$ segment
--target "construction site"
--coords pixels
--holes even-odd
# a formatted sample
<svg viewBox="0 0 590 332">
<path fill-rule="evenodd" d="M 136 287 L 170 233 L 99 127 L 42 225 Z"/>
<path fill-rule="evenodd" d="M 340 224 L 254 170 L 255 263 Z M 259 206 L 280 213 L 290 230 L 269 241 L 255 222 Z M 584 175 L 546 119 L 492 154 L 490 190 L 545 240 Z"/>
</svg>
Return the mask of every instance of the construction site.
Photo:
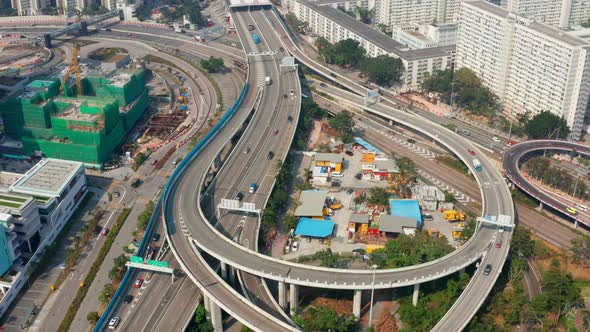
<svg viewBox="0 0 590 332">
<path fill-rule="evenodd" d="M 19 155 L 25 157 L 37 156 L 82 161 L 88 167 L 100 169 L 118 164 L 119 156 L 127 153 L 132 156 L 140 152 L 151 152 L 183 130 L 181 124 L 186 120 L 189 94 L 183 86 L 173 88 L 166 79 L 154 74 L 139 60 L 132 61 L 127 54 L 116 53 L 103 61 L 100 66 L 79 63 L 79 46 L 74 44 L 71 62 L 62 70 L 45 78 L 31 81 L 22 89 L 0 99 L 0 108 L 6 136 L 3 141 L 13 141 L 22 142 L 20 151 L 11 150 L 9 155 Z M 7 157 L 7 151 L 3 148 L 2 154 Z"/>
</svg>

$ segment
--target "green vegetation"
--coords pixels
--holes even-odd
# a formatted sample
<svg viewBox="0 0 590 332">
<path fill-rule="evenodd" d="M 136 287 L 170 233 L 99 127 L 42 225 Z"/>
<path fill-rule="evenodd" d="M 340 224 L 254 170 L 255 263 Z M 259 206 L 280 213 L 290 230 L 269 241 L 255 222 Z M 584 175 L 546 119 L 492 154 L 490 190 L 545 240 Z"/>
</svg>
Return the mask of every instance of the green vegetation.
<svg viewBox="0 0 590 332">
<path fill-rule="evenodd" d="M 461 233 L 461 242 L 464 243 L 468 241 L 473 235 L 475 233 L 476 223 L 477 222 L 472 219 L 464 223 L 464 228 L 462 232 Z"/>
<path fill-rule="evenodd" d="M 0 0 L 0 16 L 17 16 L 17 10 L 12 8 L 10 0 Z"/>
<path fill-rule="evenodd" d="M 532 139 L 544 139 L 542 138 L 555 139 L 565 138 L 570 134 L 570 129 L 567 125 L 566 121 L 558 116 L 547 111 L 543 111 L 527 121 L 524 127 L 526 134 Z"/>
<path fill-rule="evenodd" d="M 186 0 L 166 0 L 162 3 L 168 6 L 160 8 L 161 15 L 162 15 L 158 22 L 165 23 L 170 23 L 181 20 L 185 14 L 190 22 L 190 23 L 199 25 L 200 26 L 204 26 L 207 22 L 206 18 L 202 16 L 201 8 L 198 1 Z M 136 17 L 141 21 L 149 20 L 151 17 L 151 12 L 159 2 L 155 2 L 151 3 L 145 3 L 137 7 L 136 12 Z"/>
<path fill-rule="evenodd" d="M 392 57 L 385 55 L 381 55 L 373 58 L 364 58 L 360 63 L 360 67 L 361 73 L 371 81 L 381 86 L 390 87 L 401 82 L 401 77 L 404 71 L 404 67 L 401 59 Z"/>
<path fill-rule="evenodd" d="M 581 23 L 581 26 L 585 28 L 590 28 L 590 19 L 589 19 L 586 21 Z"/>
<path fill-rule="evenodd" d="M 105 242 L 100 249 L 96 259 L 93 263 L 88 273 L 84 279 L 83 284 L 78 290 L 71 304 L 67 310 L 66 314 L 57 331 L 60 332 L 67 332 L 69 329 L 81 304 L 87 293 L 90 286 L 94 280 L 102 264 L 113 244 L 120 229 L 132 209 L 126 208 L 120 214 L 111 230 L 108 234 Z"/>
<path fill-rule="evenodd" d="M 347 268 L 348 259 L 343 259 L 338 253 L 333 253 L 330 248 L 326 248 L 315 253 L 309 259 L 320 261 L 320 266 L 324 267 L 337 268 Z"/>
<path fill-rule="evenodd" d="M 268 235 L 272 229 L 276 227 L 278 217 L 286 210 L 289 197 L 289 189 L 293 179 L 292 170 L 294 161 L 292 155 L 287 155 L 285 162 L 280 164 L 279 171 L 275 179 L 275 185 L 268 201 L 267 205 L 263 211 L 261 232 L 264 235 L 259 237 L 261 241 L 266 241 Z"/>
<path fill-rule="evenodd" d="M 325 110 L 319 107 L 319 105 L 310 99 L 303 99 L 301 106 L 300 118 L 297 124 L 297 130 L 296 130 L 293 142 L 293 148 L 297 150 L 307 150 L 307 140 L 313 124 L 313 120 L 320 120 L 328 116 L 328 112 Z"/>
<path fill-rule="evenodd" d="M 7 202 L 3 201 L 0 201 L 0 206 L 2 206 L 12 208 L 18 208 L 23 204 Z"/>
<path fill-rule="evenodd" d="M 333 309 L 327 306 L 316 306 L 314 307 L 308 307 L 302 315 L 293 317 L 294 322 L 301 327 L 304 332 L 328 331 L 347 332 L 351 332 L 358 331 L 358 327 L 354 315 L 339 314 Z"/>
<path fill-rule="evenodd" d="M 150 219 L 154 211 L 155 206 L 154 202 L 150 200 L 146 205 L 146 206 L 143 212 L 138 216 L 137 229 L 143 231 L 146 229 Z"/>
<path fill-rule="evenodd" d="M 579 198 L 586 199 L 590 197 L 587 192 L 589 188 L 584 181 L 580 181 L 570 174 L 567 169 L 552 166 L 550 163 L 550 159 L 545 157 L 535 157 L 528 160 L 524 163 L 523 168 L 530 176 L 546 185 L 572 195 Z"/>
<path fill-rule="evenodd" d="M 107 305 L 110 301 L 115 292 L 116 291 L 111 283 L 109 283 L 104 285 L 103 290 L 100 292 L 99 297 L 99 302 L 104 305 Z"/>
<path fill-rule="evenodd" d="M 118 53 L 128 53 L 127 49 L 113 47 L 111 48 L 100 48 L 90 53 L 88 56 L 91 59 L 99 61 L 103 61 Z"/>
<path fill-rule="evenodd" d="M 206 315 L 207 313 L 203 304 L 201 302 L 197 307 L 193 319 L 190 323 L 186 330 L 188 332 L 213 332 L 214 330 L 212 324 L 207 319 Z"/>
<path fill-rule="evenodd" d="M 481 115 L 490 116 L 494 114 L 496 109 L 496 96 L 487 88 L 482 85 L 481 81 L 474 72 L 466 68 L 461 68 L 454 73 L 454 81 L 453 74 L 450 69 L 435 72 L 431 75 L 425 77 L 422 83 L 422 88 L 429 92 L 435 92 L 439 94 L 441 99 L 447 104 L 451 104 L 451 91 L 453 91 L 453 98 L 457 105 L 476 115 Z"/>
<path fill-rule="evenodd" d="M 92 311 L 94 312 L 89 312 L 86 317 L 89 323 L 93 326 L 97 323 L 100 317 L 96 311 Z"/>
<path fill-rule="evenodd" d="M 382 205 L 387 207 L 389 206 L 389 202 L 390 196 L 386 188 L 378 187 L 374 187 L 369 189 L 369 194 L 367 200 L 368 203 L 373 204 Z"/>
<path fill-rule="evenodd" d="M 121 281 L 124 274 L 126 270 L 126 264 L 128 260 L 127 256 L 123 254 L 120 255 L 113 260 L 114 261 L 114 265 L 108 275 L 109 279 L 110 279 L 118 283 L 119 282 Z M 126 248 L 128 247 L 123 247 Z"/>
<path fill-rule="evenodd" d="M 41 13 L 44 15 L 56 15 L 60 14 L 56 8 L 52 6 L 47 5 L 42 8 L 41 9 Z"/>
<path fill-rule="evenodd" d="M 451 193 L 449 191 L 445 190 L 444 192 L 445 202 L 450 203 L 455 203 L 456 201 L 456 200 L 455 196 Z"/>
<path fill-rule="evenodd" d="M 417 232 L 413 235 L 400 234 L 398 238 L 394 240 L 388 241 L 383 249 L 377 249 L 370 254 L 370 263 L 376 265 L 381 269 L 402 267 L 414 265 L 431 261 L 446 255 L 455 249 L 449 245 L 448 240 L 444 237 L 431 238 L 426 232 Z"/>
<path fill-rule="evenodd" d="M 457 159 L 451 156 L 445 155 L 441 155 L 436 158 L 438 162 L 440 162 L 460 172 L 465 174 L 469 174 L 469 170 L 467 166 L 464 163 Z"/>
<path fill-rule="evenodd" d="M 399 315 L 405 326 L 399 331 L 406 332 L 423 332 L 430 331 L 433 326 L 441 319 L 461 293 L 468 283 L 470 276 L 466 272 L 452 277 L 443 278 L 427 283 L 420 284 L 420 295 L 417 305 L 413 307 L 412 300 L 413 287 L 406 287 L 399 290 Z"/>
<path fill-rule="evenodd" d="M 587 234 L 583 234 L 576 238 L 571 241 L 571 246 L 572 244 L 571 250 L 577 260 L 583 260 L 590 263 L 590 236 L 586 235 Z"/>
<path fill-rule="evenodd" d="M 322 37 L 321 37 L 316 40 L 315 45 L 317 48 L 320 55 L 327 64 L 333 64 L 342 67 L 356 68 L 364 58 L 366 52 L 360 45 L 358 41 L 351 39 L 342 40 L 334 44 L 330 44 L 328 40 Z"/>
<path fill-rule="evenodd" d="M 288 214 L 283 217 L 283 224 L 285 228 L 285 229 L 289 230 L 291 229 L 295 229 L 297 225 L 299 218 L 299 217 L 292 215 Z"/>
<path fill-rule="evenodd" d="M 354 125 L 353 114 L 346 110 L 339 113 L 333 118 L 329 119 L 329 125 L 340 133 L 342 142 L 346 144 L 353 142 L 353 129 Z"/>
<path fill-rule="evenodd" d="M 299 21 L 295 14 L 290 12 L 285 15 L 285 18 L 288 25 L 292 27 L 295 30 L 301 32 L 305 32 L 301 29 L 307 24 L 304 22 Z"/>
<path fill-rule="evenodd" d="M 202 68 L 206 70 L 209 73 L 216 73 L 221 71 L 224 67 L 224 61 L 222 58 L 218 58 L 213 56 L 211 56 L 207 59 L 205 59 L 201 60 L 200 64 Z"/>
<path fill-rule="evenodd" d="M 370 24 L 371 22 L 371 18 L 373 15 L 374 8 L 373 10 L 369 10 L 364 8 L 359 7 L 358 6 L 357 11 L 359 15 L 360 21 L 366 24 Z"/>
</svg>

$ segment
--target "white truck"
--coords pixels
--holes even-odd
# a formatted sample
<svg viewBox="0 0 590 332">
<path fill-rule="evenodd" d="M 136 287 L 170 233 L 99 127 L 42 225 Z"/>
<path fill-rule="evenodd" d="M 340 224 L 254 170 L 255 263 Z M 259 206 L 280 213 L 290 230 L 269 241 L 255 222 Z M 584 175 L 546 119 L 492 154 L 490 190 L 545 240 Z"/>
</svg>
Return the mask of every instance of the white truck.
<svg viewBox="0 0 590 332">
<path fill-rule="evenodd" d="M 267 85 L 268 86 L 272 84 L 271 78 L 268 76 L 266 76 L 265 79 L 265 85 Z"/>
<path fill-rule="evenodd" d="M 174 31 L 177 33 L 185 33 L 185 30 L 184 29 L 180 27 L 176 27 L 175 29 L 174 27 Z"/>
</svg>

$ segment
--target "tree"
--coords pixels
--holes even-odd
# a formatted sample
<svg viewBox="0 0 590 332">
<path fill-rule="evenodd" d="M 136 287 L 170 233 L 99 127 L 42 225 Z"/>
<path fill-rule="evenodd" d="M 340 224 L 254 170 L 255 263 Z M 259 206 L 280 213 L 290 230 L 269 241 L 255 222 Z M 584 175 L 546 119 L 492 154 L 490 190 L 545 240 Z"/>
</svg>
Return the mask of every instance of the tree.
<svg viewBox="0 0 590 332">
<path fill-rule="evenodd" d="M 151 18 L 151 14 L 153 7 L 153 5 L 144 3 L 136 7 L 136 17 L 139 21 L 143 21 L 147 20 Z"/>
<path fill-rule="evenodd" d="M 88 321 L 91 325 L 95 325 L 98 321 L 100 318 L 99 314 L 95 311 L 91 311 L 93 312 L 89 312 L 86 317 Z"/>
<path fill-rule="evenodd" d="M 590 236 L 584 234 L 572 240 L 571 243 L 572 244 L 571 251 L 573 252 L 577 259 L 582 259 L 590 262 Z"/>
<path fill-rule="evenodd" d="M 354 315 L 339 314 L 333 309 L 327 306 L 317 306 L 315 307 L 308 307 L 302 316 L 295 317 L 294 320 L 301 327 L 304 332 L 328 331 L 349 332 L 357 331 L 357 324 Z"/>
<path fill-rule="evenodd" d="M 49 6 L 43 6 L 45 7 L 41 8 L 41 13 L 44 15 L 58 15 L 58 12 L 56 8 L 48 5 Z"/>
<path fill-rule="evenodd" d="M 405 176 L 409 178 L 413 178 L 416 176 L 417 172 L 415 163 L 410 158 L 406 157 L 402 157 L 398 159 L 397 160 L 397 165 L 401 173 Z"/>
<path fill-rule="evenodd" d="M 294 13 L 293 13 L 290 12 L 285 15 L 285 18 L 287 22 L 291 27 L 295 29 L 299 29 L 302 24 Z"/>
<path fill-rule="evenodd" d="M 99 302 L 103 304 L 107 305 L 114 294 L 115 290 L 111 283 L 105 284 L 103 290 L 100 292 L 99 297 Z"/>
<path fill-rule="evenodd" d="M 525 126 L 525 131 L 530 139 L 541 139 L 545 138 L 554 139 L 565 138 L 570 134 L 570 129 L 564 119 L 547 111 L 543 111 L 530 119 Z"/>
<path fill-rule="evenodd" d="M 442 193 L 444 193 L 445 202 L 448 203 L 452 203 L 456 202 L 456 199 L 454 195 L 450 192 L 446 190 Z"/>
<path fill-rule="evenodd" d="M 543 293 L 536 296 L 531 305 L 532 309 L 539 318 L 550 312 L 558 315 L 555 321 L 558 321 L 560 316 L 574 308 L 580 306 L 583 302 L 580 288 L 575 285 L 574 280 L 571 274 L 565 274 L 560 270 L 559 266 L 551 266 L 550 269 L 542 274 L 542 287 Z"/>
<path fill-rule="evenodd" d="M 369 195 L 368 202 L 372 204 L 376 204 L 381 205 L 388 206 L 389 202 L 389 194 L 385 188 L 378 187 L 374 187 L 369 189 Z"/>
<path fill-rule="evenodd" d="M 468 222 L 464 224 L 464 228 L 461 233 L 461 240 L 463 243 L 469 240 L 475 232 L 476 226 L 476 222 L 473 220 L 469 220 Z"/>
<path fill-rule="evenodd" d="M 293 215 L 285 215 L 283 218 L 283 223 L 286 229 L 288 230 L 293 229 L 296 227 L 299 220 L 299 218 Z"/>
<path fill-rule="evenodd" d="M 217 58 L 213 56 L 211 56 L 207 59 L 201 60 L 200 64 L 203 69 L 207 70 L 207 72 L 211 73 L 215 73 L 221 71 L 224 67 L 224 60 L 221 58 Z"/>
<path fill-rule="evenodd" d="M 358 7 L 358 12 L 361 22 L 365 23 L 366 24 L 370 24 L 372 15 L 374 8 L 373 10 L 369 10 L 364 8 Z"/>
<path fill-rule="evenodd" d="M 530 238 L 531 234 L 529 230 L 520 226 L 516 226 L 513 235 L 511 242 L 511 252 L 519 257 L 526 260 L 534 255 L 535 241 Z"/>
<path fill-rule="evenodd" d="M 193 320 L 187 329 L 187 331 L 194 332 L 213 332 L 214 330 L 212 324 L 207 320 L 206 311 L 203 304 L 199 304 L 195 312 Z"/>
<path fill-rule="evenodd" d="M 327 40 L 320 38 L 316 42 L 316 46 L 320 55 L 321 55 L 326 63 L 330 64 L 334 64 L 341 67 L 347 67 L 356 68 L 364 58 L 366 53 L 365 49 L 361 47 L 359 42 L 352 39 L 348 39 L 342 40 L 332 45 L 328 43 L 326 44 Z"/>
<path fill-rule="evenodd" d="M 419 264 L 434 260 L 447 254 L 454 250 L 445 237 L 440 237 L 431 238 L 427 232 L 417 232 L 413 235 L 400 234 L 396 240 L 388 241 L 383 249 L 374 250 L 370 255 L 371 264 L 376 264 L 380 269 L 385 268 L 395 268 Z"/>
<path fill-rule="evenodd" d="M 342 136 L 341 138 L 343 143 L 349 143 L 353 141 L 353 132 L 354 122 L 352 113 L 347 111 L 343 111 L 338 113 L 335 117 L 329 120 L 330 126 L 339 132 Z"/>
<path fill-rule="evenodd" d="M 374 82 L 379 85 L 388 87 L 401 82 L 401 77 L 404 71 L 404 67 L 401 59 L 392 57 L 385 55 L 381 55 L 374 58 L 365 58 L 361 61 L 360 66 L 361 73 L 367 76 L 369 80 Z"/>
</svg>

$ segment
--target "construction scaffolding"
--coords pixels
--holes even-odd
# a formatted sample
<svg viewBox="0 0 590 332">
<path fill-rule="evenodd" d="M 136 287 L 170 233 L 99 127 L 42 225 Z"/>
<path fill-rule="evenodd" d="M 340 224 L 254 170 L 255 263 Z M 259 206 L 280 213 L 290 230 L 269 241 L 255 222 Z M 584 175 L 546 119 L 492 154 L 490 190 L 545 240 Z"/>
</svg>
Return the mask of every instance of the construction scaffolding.
<svg viewBox="0 0 590 332">
<path fill-rule="evenodd" d="M 149 101 L 144 79 L 145 73 L 141 67 L 136 69 L 122 70 L 106 78 L 97 73 L 90 73 L 81 81 L 85 95 L 73 97 L 58 95 L 61 81 L 33 81 L 20 96 L 10 98 L 4 103 L 0 107 L 6 130 L 6 134 L 16 139 L 22 140 L 24 153 L 29 155 L 40 151 L 47 157 L 81 161 L 98 166 L 111 159 L 114 150 L 122 144 L 128 134 L 147 107 Z"/>
</svg>

